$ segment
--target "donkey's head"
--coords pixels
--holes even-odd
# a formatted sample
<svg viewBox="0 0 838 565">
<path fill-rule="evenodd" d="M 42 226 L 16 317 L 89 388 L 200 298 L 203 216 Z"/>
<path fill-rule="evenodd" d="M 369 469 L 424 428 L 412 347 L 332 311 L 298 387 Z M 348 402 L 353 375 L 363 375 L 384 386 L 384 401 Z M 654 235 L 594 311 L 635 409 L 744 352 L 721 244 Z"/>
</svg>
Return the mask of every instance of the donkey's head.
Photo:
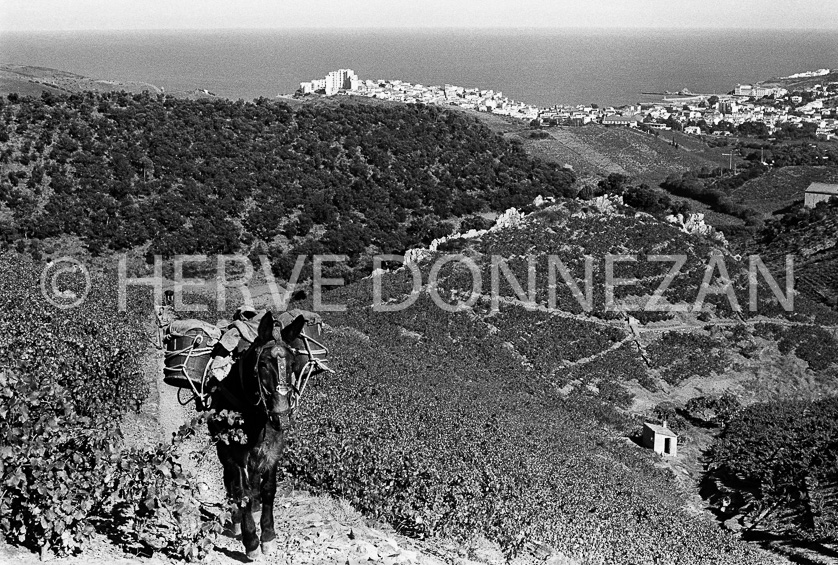
<svg viewBox="0 0 838 565">
<path fill-rule="evenodd" d="M 251 393 L 255 403 L 263 409 L 270 423 L 275 427 L 282 427 L 286 419 L 290 417 L 293 404 L 292 395 L 296 394 L 295 377 L 293 370 L 293 353 L 288 344 L 296 339 L 307 323 L 303 316 L 299 316 L 281 330 L 276 324 L 273 316 L 269 310 L 262 317 L 258 330 L 258 334 L 250 351 L 251 363 L 254 378 L 244 377 L 243 386 L 247 392 Z"/>
</svg>

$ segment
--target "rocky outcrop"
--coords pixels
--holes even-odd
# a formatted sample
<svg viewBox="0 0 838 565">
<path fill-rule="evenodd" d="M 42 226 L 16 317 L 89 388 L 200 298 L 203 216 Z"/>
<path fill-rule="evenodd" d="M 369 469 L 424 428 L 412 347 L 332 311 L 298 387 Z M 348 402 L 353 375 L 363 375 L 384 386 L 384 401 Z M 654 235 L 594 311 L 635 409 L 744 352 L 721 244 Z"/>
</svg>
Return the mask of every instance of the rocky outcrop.
<svg viewBox="0 0 838 565">
<path fill-rule="evenodd" d="M 714 240 L 725 246 L 729 245 L 722 233 L 704 221 L 704 214 L 700 213 L 691 213 L 686 215 L 679 214 L 666 216 L 666 221 L 678 227 L 684 232 L 693 235 L 700 235 Z"/>
<path fill-rule="evenodd" d="M 419 248 L 409 249 L 405 254 L 405 264 L 417 264 L 421 259 L 429 254 L 437 251 L 439 246 L 450 241 L 460 239 L 473 239 L 490 232 L 518 226 L 526 215 L 513 207 L 500 214 L 492 227 L 486 230 L 478 230 L 472 229 L 462 233 L 457 233 L 435 239 L 431 243 L 427 248 Z M 540 195 L 536 200 L 541 199 Z"/>
</svg>

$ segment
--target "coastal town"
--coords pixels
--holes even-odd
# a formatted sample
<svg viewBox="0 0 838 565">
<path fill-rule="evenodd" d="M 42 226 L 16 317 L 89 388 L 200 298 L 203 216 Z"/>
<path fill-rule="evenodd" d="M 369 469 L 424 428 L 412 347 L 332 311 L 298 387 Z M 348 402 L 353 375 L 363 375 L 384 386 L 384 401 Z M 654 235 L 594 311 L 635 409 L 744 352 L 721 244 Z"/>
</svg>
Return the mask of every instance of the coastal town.
<svg viewBox="0 0 838 565">
<path fill-rule="evenodd" d="M 725 137 L 734 135 L 771 136 L 783 131 L 796 137 L 808 137 L 826 141 L 838 138 L 838 72 L 824 69 L 794 74 L 783 79 L 824 79 L 816 84 L 793 90 L 784 87 L 782 82 L 738 84 L 727 94 L 695 94 L 685 90 L 674 93 L 664 93 L 661 101 L 613 107 L 601 107 L 596 104 L 541 107 L 510 99 L 500 91 L 451 85 L 431 86 L 390 79 L 371 80 L 360 79 L 352 69 L 341 69 L 328 73 L 324 78 L 300 83 L 296 96 L 360 96 L 400 102 L 452 106 L 524 120 L 538 126 L 601 124 L 607 126 L 639 128 L 649 130 L 677 130 L 689 135 Z"/>
</svg>

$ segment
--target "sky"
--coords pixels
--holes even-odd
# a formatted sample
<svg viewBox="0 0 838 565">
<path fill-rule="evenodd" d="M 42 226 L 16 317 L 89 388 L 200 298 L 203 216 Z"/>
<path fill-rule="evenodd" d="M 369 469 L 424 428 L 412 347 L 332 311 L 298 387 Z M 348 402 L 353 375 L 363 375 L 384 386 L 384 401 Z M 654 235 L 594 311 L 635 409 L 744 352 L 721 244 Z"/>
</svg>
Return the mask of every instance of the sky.
<svg viewBox="0 0 838 565">
<path fill-rule="evenodd" d="M 838 0 L 467 0 L 0 0 L 0 31 L 166 29 L 410 28 L 465 28 L 681 28 L 808 29 L 838 30 Z"/>
</svg>

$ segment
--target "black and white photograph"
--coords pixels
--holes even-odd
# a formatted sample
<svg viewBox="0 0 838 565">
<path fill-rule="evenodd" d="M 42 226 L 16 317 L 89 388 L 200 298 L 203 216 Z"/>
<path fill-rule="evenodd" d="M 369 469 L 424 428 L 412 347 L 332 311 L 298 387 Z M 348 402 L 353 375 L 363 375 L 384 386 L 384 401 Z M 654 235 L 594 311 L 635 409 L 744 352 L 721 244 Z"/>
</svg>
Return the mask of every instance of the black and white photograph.
<svg viewBox="0 0 838 565">
<path fill-rule="evenodd" d="M 0 0 L 0 565 L 240 565 L 838 565 L 838 3 L 827 0 L 143 0 Z"/>
</svg>

